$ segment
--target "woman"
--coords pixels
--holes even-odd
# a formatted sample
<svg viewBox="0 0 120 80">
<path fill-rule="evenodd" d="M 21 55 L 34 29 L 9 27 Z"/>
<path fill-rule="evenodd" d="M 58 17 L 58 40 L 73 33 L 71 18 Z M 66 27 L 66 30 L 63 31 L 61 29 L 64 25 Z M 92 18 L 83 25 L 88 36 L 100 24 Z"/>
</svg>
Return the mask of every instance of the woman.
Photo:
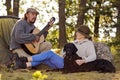
<svg viewBox="0 0 120 80">
<path fill-rule="evenodd" d="M 91 32 L 89 28 L 85 25 L 81 25 L 78 29 L 78 31 L 76 33 L 76 40 L 73 42 L 78 49 L 77 53 L 78 55 L 78 56 L 82 57 L 82 60 L 76 60 L 76 62 L 78 65 L 82 65 L 81 64 L 90 62 L 96 60 L 96 55 L 94 45 L 92 41 L 91 42 L 90 32 Z"/>
<path fill-rule="evenodd" d="M 76 63 L 79 65 L 83 65 L 81 64 L 89 62 L 96 60 L 96 55 L 95 51 L 94 46 L 91 40 L 88 39 L 92 38 L 90 36 L 90 30 L 87 26 L 83 25 L 81 25 L 78 29 L 76 33 L 76 40 L 73 42 L 78 49 L 77 53 L 78 55 L 78 56 L 82 57 L 82 60 L 78 59 L 77 61 L 76 59 Z M 16 60 L 16 64 L 14 66 L 15 69 L 20 68 L 24 68 L 36 66 L 42 63 L 44 63 L 48 65 L 49 66 L 54 69 L 59 68 L 63 68 L 64 66 L 64 58 L 61 57 L 54 53 L 54 52 L 50 50 L 48 51 L 40 53 L 42 54 L 37 54 L 27 58 L 28 57 L 23 57 L 19 58 L 17 55 Z"/>
</svg>

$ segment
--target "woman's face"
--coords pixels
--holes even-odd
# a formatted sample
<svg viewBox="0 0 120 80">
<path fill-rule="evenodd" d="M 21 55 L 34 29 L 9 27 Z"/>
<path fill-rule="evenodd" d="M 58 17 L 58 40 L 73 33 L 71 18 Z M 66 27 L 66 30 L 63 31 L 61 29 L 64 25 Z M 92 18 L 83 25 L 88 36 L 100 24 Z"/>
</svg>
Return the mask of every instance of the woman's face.
<svg viewBox="0 0 120 80">
<path fill-rule="evenodd" d="M 84 39 L 86 37 L 84 35 L 79 32 L 76 32 L 76 39 L 79 40 Z"/>
</svg>

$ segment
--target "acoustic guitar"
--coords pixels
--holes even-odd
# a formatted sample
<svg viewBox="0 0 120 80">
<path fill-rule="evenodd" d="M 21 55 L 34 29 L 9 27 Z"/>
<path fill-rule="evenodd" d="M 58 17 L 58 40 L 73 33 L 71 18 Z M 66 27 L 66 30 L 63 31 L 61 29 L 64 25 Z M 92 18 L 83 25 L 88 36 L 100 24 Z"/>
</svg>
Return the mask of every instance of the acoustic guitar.
<svg viewBox="0 0 120 80">
<path fill-rule="evenodd" d="M 54 22 L 55 22 L 55 17 L 52 17 L 46 26 L 40 31 L 39 29 L 35 28 L 32 32 L 32 34 L 36 34 L 40 37 L 38 42 L 34 41 L 34 42 L 24 44 L 28 51 L 33 54 L 37 54 L 39 51 L 40 47 L 40 43 L 44 42 L 45 39 L 43 33 L 45 33 L 45 31 L 49 30 Z"/>
</svg>

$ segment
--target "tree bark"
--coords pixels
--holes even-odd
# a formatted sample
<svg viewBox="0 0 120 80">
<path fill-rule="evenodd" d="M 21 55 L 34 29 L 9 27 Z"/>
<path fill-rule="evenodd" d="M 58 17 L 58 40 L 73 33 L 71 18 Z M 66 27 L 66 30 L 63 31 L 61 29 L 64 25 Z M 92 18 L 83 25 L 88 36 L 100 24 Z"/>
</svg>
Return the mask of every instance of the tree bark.
<svg viewBox="0 0 120 80">
<path fill-rule="evenodd" d="M 78 14 L 77 23 L 75 27 L 76 29 L 79 28 L 80 25 L 84 24 L 84 20 L 85 16 L 84 13 L 85 15 L 85 9 L 87 0 L 78 0 L 79 2 L 79 9 Z M 74 38 L 75 40 L 75 35 L 76 33 L 75 31 Z"/>
<path fill-rule="evenodd" d="M 118 13 L 117 20 L 118 21 L 117 24 L 116 29 L 117 27 L 116 31 L 117 29 L 116 33 L 116 37 L 119 41 L 120 39 L 120 4 L 117 9 L 118 9 Z M 120 1 L 119 0 L 119 2 L 120 2 Z"/>
<path fill-rule="evenodd" d="M 11 7 L 11 0 L 6 0 L 5 7 L 6 5 L 7 11 L 7 15 L 12 15 L 13 13 Z"/>
<path fill-rule="evenodd" d="M 13 15 L 18 17 L 19 15 L 19 1 L 21 0 L 13 0 Z"/>
<path fill-rule="evenodd" d="M 80 25 L 84 24 L 84 20 L 85 16 L 84 14 L 85 14 L 86 0 L 79 0 L 79 9 L 77 22 L 76 27 L 77 29 Z"/>
<path fill-rule="evenodd" d="M 99 37 L 99 22 L 100 14 L 98 14 L 100 13 L 96 14 L 95 18 L 94 29 L 94 37 L 97 38 Z"/>
<path fill-rule="evenodd" d="M 59 1 L 59 48 L 62 48 L 63 47 L 65 43 L 67 43 L 66 37 L 66 33 L 65 20 L 66 22 L 65 15 L 65 2 L 67 1 L 63 0 L 59 0 L 58 3 Z"/>
<path fill-rule="evenodd" d="M 99 24 L 100 14 L 100 10 L 102 1 L 96 1 L 97 3 L 98 8 L 96 8 L 95 13 L 96 13 L 95 16 L 94 29 L 94 39 L 97 40 L 99 36 Z"/>
</svg>

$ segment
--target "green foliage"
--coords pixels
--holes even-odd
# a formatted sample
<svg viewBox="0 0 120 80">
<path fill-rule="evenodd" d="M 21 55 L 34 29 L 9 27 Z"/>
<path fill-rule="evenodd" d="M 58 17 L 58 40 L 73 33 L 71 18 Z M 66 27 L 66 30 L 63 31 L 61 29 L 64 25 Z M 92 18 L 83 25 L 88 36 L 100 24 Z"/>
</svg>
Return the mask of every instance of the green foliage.
<svg viewBox="0 0 120 80">
<path fill-rule="evenodd" d="M 113 7 L 119 7 L 120 5 L 120 0 L 111 0 L 111 1 L 113 5 Z"/>
<path fill-rule="evenodd" d="M 73 41 L 74 39 L 74 34 L 75 30 L 76 20 L 77 19 L 76 16 L 78 12 L 78 2 L 75 0 L 66 0 L 66 9 L 65 7 L 66 11 L 66 15 L 65 13 L 66 17 L 66 26 L 65 24 L 66 28 L 66 32 L 67 34 L 66 33 L 67 38 L 67 42 Z M 53 48 L 57 48 L 59 44 L 58 42 L 59 38 L 59 28 L 54 27 L 52 31 L 50 31 L 48 36 L 47 39 L 47 40 L 51 42 L 53 46 Z M 57 26 L 56 24 L 55 26 Z"/>
<path fill-rule="evenodd" d="M 58 42 L 59 37 L 58 39 L 59 31 L 59 30 L 53 26 L 53 30 L 51 31 L 49 31 L 49 33 L 46 39 L 47 40 L 51 42 L 52 43 L 52 47 L 55 48 L 57 48 L 59 43 Z"/>
<path fill-rule="evenodd" d="M 112 47 L 114 48 L 112 49 L 116 52 L 115 53 L 119 52 L 120 55 L 120 40 L 118 39 L 112 39 L 112 42 L 109 42 L 108 45 Z"/>
<path fill-rule="evenodd" d="M 87 0 L 87 4 L 85 5 L 88 6 L 84 9 L 88 12 L 85 13 L 86 18 L 85 19 L 85 23 L 90 25 L 90 27 L 92 30 L 93 33 L 94 25 L 94 20 L 96 15 L 100 14 L 99 29 L 100 29 L 99 34 L 104 34 L 104 42 L 106 39 L 107 43 L 109 38 L 109 41 L 112 37 L 110 35 L 111 32 L 113 32 L 113 26 L 115 25 L 116 21 L 114 21 L 116 16 L 112 13 L 114 13 L 117 11 L 113 9 L 115 8 L 113 7 L 112 6 L 112 2 L 111 4 L 110 0 Z M 79 10 L 79 6 L 78 3 L 79 5 L 78 1 L 74 0 L 66 0 L 66 27 L 67 39 L 68 41 L 66 42 L 69 42 L 73 40 L 74 40 L 75 27 L 77 18 L 77 14 Z M 47 39 L 50 40 L 52 42 L 53 46 L 53 48 L 57 47 L 58 46 L 58 42 L 59 38 L 58 40 L 59 36 L 58 38 L 59 31 L 58 33 L 57 29 L 54 28 L 53 32 L 50 33 L 50 37 Z"/>
<path fill-rule="evenodd" d="M 87 8 L 86 18 L 85 19 L 86 23 L 90 24 L 90 27 L 94 29 L 96 15 L 97 16 L 101 15 L 100 16 L 98 24 L 99 25 L 98 28 L 99 26 L 98 32 L 99 30 L 99 35 L 101 35 L 101 33 L 105 41 L 106 40 L 107 42 L 107 39 L 111 39 L 112 37 L 111 38 L 110 33 L 114 32 L 113 31 L 113 27 L 116 23 L 116 19 L 115 21 L 116 17 L 116 11 L 113 6 L 112 8 L 112 4 L 113 5 L 111 1 L 112 0 L 87 0 L 87 5 L 85 6 L 87 6 L 86 10 Z"/>
<path fill-rule="evenodd" d="M 104 34 L 104 39 L 111 39 L 110 33 L 114 31 L 112 30 L 113 26 L 116 27 L 117 23 L 119 24 L 116 19 L 117 15 L 116 16 L 117 12 L 116 6 L 118 8 L 120 4 L 120 0 L 87 0 L 87 2 L 85 10 L 85 24 L 88 24 L 92 31 L 93 32 L 95 20 L 95 16 L 99 16 L 100 14 L 99 29 L 101 29 L 105 31 L 102 33 L 99 30 L 99 35 Z M 41 13 L 38 16 L 38 20 L 37 20 L 38 25 L 37 25 L 38 27 L 42 25 L 43 27 L 43 23 L 47 22 L 49 16 L 50 17 L 51 17 L 55 15 L 57 22 L 58 20 L 58 0 L 47 0 L 49 1 L 43 0 L 32 0 L 28 1 L 24 0 L 20 0 L 20 18 L 22 14 L 23 17 L 24 15 L 25 10 L 29 7 L 33 7 L 37 9 Z M 79 0 L 66 0 L 65 13 L 66 18 L 66 22 L 65 27 L 66 25 L 67 38 L 68 42 L 74 40 L 75 24 L 76 26 L 77 16 L 80 8 L 79 7 Z M 54 48 L 58 47 L 59 33 L 58 28 L 54 27 L 55 28 L 51 31 L 50 32 L 47 38 L 47 40 L 51 42 L 53 44 L 53 48 Z M 5 3 L 5 1 L 2 1 L 2 3 Z M 56 23 L 59 24 L 59 22 Z M 27 7 L 25 6 L 28 5 Z M 57 24 L 56 26 L 58 26 Z M 41 26 L 40 28 L 42 28 Z M 1 31 L 0 33 L 1 35 Z"/>
<path fill-rule="evenodd" d="M 59 44 L 58 42 L 59 38 L 59 29 L 57 27 L 56 29 L 54 25 L 51 31 L 49 31 L 49 33 L 46 39 L 48 40 L 46 41 L 50 41 L 52 44 L 52 48 L 57 48 Z M 70 42 L 74 40 L 74 34 L 75 30 L 73 26 L 68 24 L 66 26 L 66 30 L 67 36 L 66 34 L 67 38 L 67 42 Z M 57 26 L 57 25 L 56 24 L 56 26 Z"/>
<path fill-rule="evenodd" d="M 67 18 L 71 16 L 77 15 L 77 14 L 79 10 L 77 9 L 79 9 L 78 6 L 79 6 L 77 0 L 66 0 L 66 16 Z"/>
<path fill-rule="evenodd" d="M 111 7 L 111 2 L 108 0 L 102 1 L 104 0 L 88 0 L 87 6 L 86 10 L 87 9 L 89 15 L 92 15 L 90 16 L 94 17 L 94 15 L 98 15 L 95 13 L 99 13 L 101 15 L 109 17 L 112 17 L 112 13 L 114 12 L 111 11 L 112 5 Z M 93 19 L 95 18 L 91 18 Z M 91 10 L 91 11 L 90 12 L 90 10 Z M 104 19 L 104 18 L 103 17 L 103 19 Z M 111 18 L 111 20 L 112 20 L 112 19 Z M 100 22 L 100 24 L 101 24 L 101 23 Z"/>
<path fill-rule="evenodd" d="M 69 25 L 70 26 L 66 26 L 66 31 L 67 29 L 66 33 L 67 31 L 67 42 L 70 42 L 74 40 L 75 30 L 75 28 L 73 26 Z"/>
</svg>

